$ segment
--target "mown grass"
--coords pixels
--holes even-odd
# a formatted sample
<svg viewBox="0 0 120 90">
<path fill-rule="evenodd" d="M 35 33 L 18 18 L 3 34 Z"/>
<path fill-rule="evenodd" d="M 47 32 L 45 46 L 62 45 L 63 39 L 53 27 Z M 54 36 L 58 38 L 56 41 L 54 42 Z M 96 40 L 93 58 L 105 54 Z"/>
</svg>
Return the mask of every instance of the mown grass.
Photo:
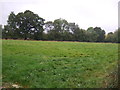
<svg viewBox="0 0 120 90">
<path fill-rule="evenodd" d="M 3 79 L 3 87 L 12 87 L 13 84 L 16 84 L 24 88 L 98 88 L 107 87 L 109 81 L 112 80 L 109 76 L 111 72 L 112 72 L 116 69 L 117 65 L 118 57 L 118 44 L 108 43 L 93 43 L 73 42 L 61 42 L 41 41 L 34 41 L 14 40 L 3 40 L 3 54 L 2 59 L 3 59 L 2 63 L 3 73 L 2 77 Z"/>
</svg>

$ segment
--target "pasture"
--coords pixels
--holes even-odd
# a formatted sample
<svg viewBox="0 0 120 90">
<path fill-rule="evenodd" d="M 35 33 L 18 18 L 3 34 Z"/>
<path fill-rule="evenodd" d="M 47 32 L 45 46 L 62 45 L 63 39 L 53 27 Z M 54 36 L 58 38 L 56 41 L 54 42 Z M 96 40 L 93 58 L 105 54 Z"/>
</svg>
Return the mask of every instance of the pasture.
<svg viewBox="0 0 120 90">
<path fill-rule="evenodd" d="M 44 41 L 39 41 L 9 40 L 3 40 L 2 43 L 2 77 L 3 87 L 15 87 L 12 85 L 18 85 L 19 87 L 26 88 L 97 88 L 108 87 L 109 84 L 114 79 L 110 76 L 110 72 L 111 73 L 118 69 L 117 68 L 118 58 L 118 44 L 112 43 L 96 43 L 76 42 L 64 42 Z"/>
</svg>

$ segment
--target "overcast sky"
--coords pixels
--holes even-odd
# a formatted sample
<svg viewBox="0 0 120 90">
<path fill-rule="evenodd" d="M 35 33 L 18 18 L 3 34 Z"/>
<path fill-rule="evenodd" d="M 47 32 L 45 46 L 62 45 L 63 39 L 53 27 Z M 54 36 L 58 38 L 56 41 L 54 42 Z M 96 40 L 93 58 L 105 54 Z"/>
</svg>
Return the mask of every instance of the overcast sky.
<svg viewBox="0 0 120 90">
<path fill-rule="evenodd" d="M 20 12 L 24 12 L 26 10 L 30 10 L 37 14 L 41 17 L 45 19 L 47 21 L 53 21 L 56 19 L 61 18 L 65 19 L 69 22 L 74 22 L 79 25 L 80 28 L 87 29 L 87 28 L 93 26 L 91 27 L 96 27 L 96 26 L 100 27 L 106 31 L 107 33 L 112 31 L 113 33 L 118 27 L 118 1 L 120 0 L 0 0 L 0 15 L 3 15 L 1 16 L 0 17 L 0 24 L 6 24 L 8 16 L 12 10 L 16 14 Z"/>
</svg>

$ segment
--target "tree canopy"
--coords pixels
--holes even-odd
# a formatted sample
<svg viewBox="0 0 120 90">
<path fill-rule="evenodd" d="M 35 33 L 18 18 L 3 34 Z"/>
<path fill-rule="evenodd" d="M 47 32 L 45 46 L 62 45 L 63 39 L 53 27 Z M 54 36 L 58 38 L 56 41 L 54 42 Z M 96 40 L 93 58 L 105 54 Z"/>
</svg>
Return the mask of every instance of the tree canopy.
<svg viewBox="0 0 120 90">
<path fill-rule="evenodd" d="M 37 39 L 42 39 L 42 32 L 44 31 L 43 27 L 44 23 L 45 20 L 37 15 L 38 14 L 34 14 L 32 11 L 26 10 L 25 12 L 21 12 L 16 15 L 15 16 L 14 12 L 11 12 L 8 18 L 8 24 L 9 25 L 5 26 L 4 32 L 6 32 L 6 34 L 10 32 L 11 32 L 11 38 L 21 38 L 28 39 L 26 38 Z M 9 28 L 9 29 L 6 28 L 10 27 Z"/>
<path fill-rule="evenodd" d="M 110 33 L 106 34 L 105 30 L 101 29 L 101 27 L 90 27 L 86 30 L 83 29 L 79 27 L 80 26 L 73 22 L 68 22 L 67 20 L 60 18 L 53 21 L 44 21 L 46 20 L 40 17 L 36 14 L 29 10 L 27 10 L 23 12 L 19 12 L 19 13 L 15 15 L 14 11 L 13 13 L 12 11 L 8 17 L 7 25 L 4 25 L 4 29 L 0 28 L 2 29 L 2 38 L 9 39 L 24 39 L 43 40 L 50 40 L 67 41 L 73 41 L 90 42 L 120 42 L 120 38 L 118 36 L 119 32 L 120 34 L 120 29 L 119 29 L 114 32 L 108 32 Z"/>
</svg>

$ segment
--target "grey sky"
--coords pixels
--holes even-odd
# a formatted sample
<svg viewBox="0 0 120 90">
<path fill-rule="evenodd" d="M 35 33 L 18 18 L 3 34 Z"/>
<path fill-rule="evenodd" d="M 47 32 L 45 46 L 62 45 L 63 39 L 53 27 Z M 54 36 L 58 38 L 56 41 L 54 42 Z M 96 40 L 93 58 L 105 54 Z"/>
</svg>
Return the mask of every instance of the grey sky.
<svg viewBox="0 0 120 90">
<path fill-rule="evenodd" d="M 47 20 L 45 21 L 52 21 L 56 19 L 61 18 L 65 19 L 69 22 L 74 22 L 78 24 L 80 28 L 87 29 L 87 28 L 93 26 L 91 27 L 96 27 L 96 26 L 100 27 L 106 31 L 107 32 L 115 31 L 118 27 L 118 1 L 120 0 L 1 0 L 0 3 L 0 12 L 2 16 L 0 16 L 0 24 L 6 24 L 8 16 L 12 10 L 16 14 L 20 12 L 24 12 L 26 10 L 30 10 L 37 14 L 41 17 L 45 19 Z"/>
</svg>

